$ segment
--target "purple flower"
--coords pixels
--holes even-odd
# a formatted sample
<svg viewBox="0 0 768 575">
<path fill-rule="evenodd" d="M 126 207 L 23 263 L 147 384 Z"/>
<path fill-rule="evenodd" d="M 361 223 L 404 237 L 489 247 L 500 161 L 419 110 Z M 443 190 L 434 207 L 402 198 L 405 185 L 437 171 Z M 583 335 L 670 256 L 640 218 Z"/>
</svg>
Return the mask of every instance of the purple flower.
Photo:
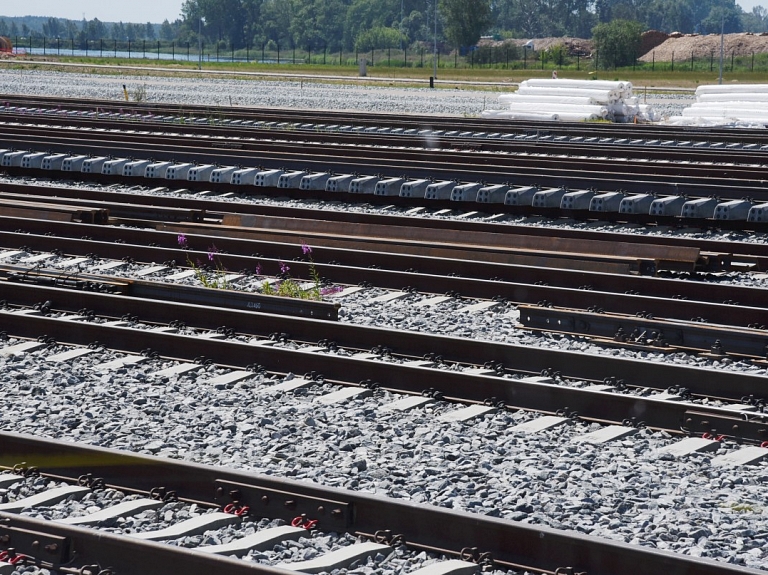
<svg viewBox="0 0 768 575">
<path fill-rule="evenodd" d="M 261 275 L 262 273 L 262 268 L 261 263 L 256 264 L 255 273 L 257 275 Z"/>
<path fill-rule="evenodd" d="M 215 244 L 212 244 L 212 246 L 208 248 L 208 257 L 209 261 L 214 261 L 214 255 L 218 253 L 219 253 L 219 251 Z"/>
<path fill-rule="evenodd" d="M 183 234 L 179 234 L 177 238 L 178 245 L 183 248 L 187 248 L 187 237 Z"/>
<path fill-rule="evenodd" d="M 208 258 L 211 263 L 214 259 L 214 253 L 212 252 L 208 252 Z"/>
<path fill-rule="evenodd" d="M 307 244 L 303 242 L 302 242 L 301 246 L 302 252 L 304 255 L 308 255 L 312 253 L 312 248 Z"/>
<path fill-rule="evenodd" d="M 288 265 L 281 261 L 279 261 L 279 266 L 281 273 L 283 273 L 284 274 L 289 272 L 290 268 Z"/>
</svg>

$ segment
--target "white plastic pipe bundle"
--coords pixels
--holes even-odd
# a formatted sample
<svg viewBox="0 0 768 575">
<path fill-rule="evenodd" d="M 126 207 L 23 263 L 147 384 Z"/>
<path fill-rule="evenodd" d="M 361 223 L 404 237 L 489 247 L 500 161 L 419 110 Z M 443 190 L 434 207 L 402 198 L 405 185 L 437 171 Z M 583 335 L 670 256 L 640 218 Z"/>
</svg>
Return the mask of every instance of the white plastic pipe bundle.
<svg viewBox="0 0 768 575">
<path fill-rule="evenodd" d="M 724 118 L 747 119 L 752 120 L 756 118 L 763 118 L 768 117 L 768 110 L 757 108 L 739 108 L 727 106 L 718 107 L 714 106 L 699 107 L 701 106 L 692 106 L 682 110 L 682 116 L 687 117 L 719 117 Z"/>
<path fill-rule="evenodd" d="M 514 94 L 505 94 L 498 97 L 499 101 L 506 103 L 528 102 L 535 103 L 560 104 L 568 104 L 595 105 L 601 103 L 594 98 L 583 96 L 566 96 L 544 95 L 529 95 L 516 93 Z"/>
<path fill-rule="evenodd" d="M 712 102 L 727 102 L 731 101 L 750 102 L 761 102 L 768 103 L 768 92 L 764 93 L 746 92 L 740 92 L 736 93 L 705 93 L 697 96 L 697 103 Z"/>
<path fill-rule="evenodd" d="M 510 105 L 510 111 L 515 112 L 519 111 L 524 112 L 535 112 L 540 111 L 551 112 L 560 114 L 566 112 L 592 114 L 598 117 L 604 118 L 608 116 L 608 110 L 605 106 L 595 105 L 559 104 L 549 104 L 544 110 L 541 105 L 536 103 L 515 102 Z"/>
<path fill-rule="evenodd" d="M 757 93 L 768 93 L 768 84 L 730 84 L 728 85 L 705 85 L 699 86 L 696 90 L 696 96 L 707 94 L 731 94 L 740 92 Z"/>
<path fill-rule="evenodd" d="M 603 89 L 581 90 L 575 90 L 571 88 L 563 87 L 553 87 L 549 88 L 543 87 L 528 87 L 521 85 L 516 94 L 527 95 L 545 95 L 570 97 L 575 96 L 590 97 L 602 103 L 609 103 L 621 99 L 621 93 L 616 90 Z"/>
<path fill-rule="evenodd" d="M 633 85 L 629 82 L 598 80 L 545 79 L 529 79 L 521 83 L 519 87 L 569 88 L 575 90 L 587 90 L 604 89 L 618 92 L 621 97 L 631 97 Z"/>
<path fill-rule="evenodd" d="M 554 113 L 522 112 L 513 112 L 510 110 L 495 111 L 497 110 L 488 110 L 482 112 L 481 115 L 484 118 L 500 118 L 513 120 L 530 121 L 558 121 L 561 119 L 559 114 Z"/>
</svg>

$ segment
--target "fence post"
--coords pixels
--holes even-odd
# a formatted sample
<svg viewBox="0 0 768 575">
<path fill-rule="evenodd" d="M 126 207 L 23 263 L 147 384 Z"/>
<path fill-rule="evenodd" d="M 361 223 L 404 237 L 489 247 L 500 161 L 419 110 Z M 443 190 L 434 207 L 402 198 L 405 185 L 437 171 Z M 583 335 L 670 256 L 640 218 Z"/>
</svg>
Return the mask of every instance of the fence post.
<svg viewBox="0 0 768 575">
<path fill-rule="evenodd" d="M 262 62 L 261 62 L 263 65 L 265 58 L 265 43 L 263 43 L 262 46 L 262 51 L 261 49 L 262 55 L 262 59 L 261 57 Z"/>
<path fill-rule="evenodd" d="M 457 69 L 458 67 L 458 47 L 455 52 L 454 65 L 454 69 Z"/>
<path fill-rule="evenodd" d="M 544 70 L 544 50 L 542 50 L 541 53 L 541 70 Z"/>
<path fill-rule="evenodd" d="M 74 37 L 71 37 L 71 55 L 74 56 Z M 17 38 L 17 42 L 18 44 L 18 40 Z"/>
<path fill-rule="evenodd" d="M 280 62 L 280 46 L 278 41 L 277 46 L 277 63 L 279 66 Z"/>
<path fill-rule="evenodd" d="M 60 37 L 57 37 L 57 55 L 60 56 Z"/>
<path fill-rule="evenodd" d="M 754 62 L 755 54 L 756 53 L 752 52 L 751 69 L 752 73 L 754 70 Z"/>
<path fill-rule="evenodd" d="M 714 51 L 711 51 L 710 64 L 710 72 L 714 71 L 713 70 L 713 69 Z"/>
<path fill-rule="evenodd" d="M 219 61 L 219 44 L 220 43 L 216 42 L 216 58 L 217 64 Z"/>
<path fill-rule="evenodd" d="M 424 49 L 422 46 L 421 53 L 421 66 L 423 69 L 424 65 Z"/>
<path fill-rule="evenodd" d="M 117 39 L 115 39 L 114 42 L 114 57 L 117 58 Z"/>
<path fill-rule="evenodd" d="M 733 72 L 734 66 L 734 53 L 732 50 L 731 67 L 731 72 Z"/>
<path fill-rule="evenodd" d="M 187 45 L 187 59 L 189 62 L 190 58 L 190 44 L 188 40 Z"/>
<path fill-rule="evenodd" d="M 389 47 L 388 50 L 388 54 L 387 67 L 390 67 L 391 65 L 391 47 Z"/>
<path fill-rule="evenodd" d="M 375 65 L 374 64 L 374 49 L 372 46 L 371 53 L 371 66 Z"/>
<path fill-rule="evenodd" d="M 655 71 L 655 51 L 653 51 L 652 54 L 653 61 L 652 62 L 652 71 Z"/>
<path fill-rule="evenodd" d="M 145 59 L 146 59 L 146 41 L 145 38 L 142 42 L 143 52 L 142 58 Z"/>
<path fill-rule="evenodd" d="M 577 71 L 580 71 L 580 55 L 581 54 L 577 53 Z"/>
<path fill-rule="evenodd" d="M 246 40 L 246 62 L 248 65 L 250 61 L 249 54 L 249 44 Z"/>
<path fill-rule="evenodd" d="M 104 38 L 100 39 L 100 58 L 104 57 L 103 56 L 103 39 Z"/>
<path fill-rule="evenodd" d="M 157 44 L 157 58 L 159 61 L 160 57 L 160 42 L 158 39 Z"/>
<path fill-rule="evenodd" d="M 293 51 L 292 62 L 294 66 L 296 62 L 296 47 L 294 43 L 293 47 Z"/>
<path fill-rule="evenodd" d="M 46 53 L 46 38 L 47 37 L 43 36 L 43 54 L 45 57 Z"/>
<path fill-rule="evenodd" d="M 128 59 L 132 58 L 131 57 L 131 41 L 132 40 L 128 39 Z"/>
<path fill-rule="evenodd" d="M 674 51 L 672 51 L 671 69 L 671 71 L 674 71 Z"/>
<path fill-rule="evenodd" d="M 505 51 L 505 69 L 508 69 L 509 67 L 509 46 L 506 46 Z"/>
<path fill-rule="evenodd" d="M 175 41 L 173 41 L 171 46 L 172 50 L 172 60 L 175 61 Z"/>
<path fill-rule="evenodd" d="M 407 57 L 407 48 L 404 43 L 404 49 L 403 47 L 404 55 L 403 67 L 406 67 L 406 69 L 408 64 Z"/>
<path fill-rule="evenodd" d="M 694 67 L 694 59 L 693 50 L 691 53 L 691 71 L 693 71 Z"/>
</svg>

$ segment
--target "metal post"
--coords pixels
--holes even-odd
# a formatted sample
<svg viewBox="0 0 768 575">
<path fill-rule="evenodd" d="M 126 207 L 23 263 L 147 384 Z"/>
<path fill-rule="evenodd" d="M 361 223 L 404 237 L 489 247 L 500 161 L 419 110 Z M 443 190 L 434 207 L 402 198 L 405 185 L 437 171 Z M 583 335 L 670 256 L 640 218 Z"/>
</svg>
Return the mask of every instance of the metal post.
<svg viewBox="0 0 768 575">
<path fill-rule="evenodd" d="M 74 56 L 74 37 L 71 37 L 71 55 Z M 18 43 L 18 38 L 17 40 L 17 45 Z"/>
<path fill-rule="evenodd" d="M 722 85 L 723 73 L 724 47 L 724 13 L 721 22 L 721 32 L 720 55 L 720 62 L 719 71 L 718 84 Z"/>
<path fill-rule="evenodd" d="M 217 41 L 216 46 L 216 61 L 219 62 L 219 44 Z"/>
<path fill-rule="evenodd" d="M 172 44 L 172 60 L 175 61 L 175 41 L 173 41 Z"/>
<path fill-rule="evenodd" d="M 128 59 L 132 58 L 131 57 L 131 41 L 132 40 L 128 39 Z"/>
<path fill-rule="evenodd" d="M 87 58 L 88 56 L 88 46 L 89 42 L 87 38 L 85 41 L 85 54 Z"/>
<path fill-rule="evenodd" d="M 710 72 L 714 71 L 713 70 L 713 65 L 714 51 L 711 51 L 710 64 Z"/>
<path fill-rule="evenodd" d="M 57 55 L 60 56 L 60 37 L 57 37 Z"/>
<path fill-rule="evenodd" d="M 157 58 L 159 61 L 160 57 L 160 42 L 158 39 L 157 44 Z"/>
<path fill-rule="evenodd" d="M 280 46 L 278 41 L 277 46 L 277 63 L 279 66 L 280 62 Z"/>
<path fill-rule="evenodd" d="M 44 35 L 43 40 L 43 54 L 45 57 L 46 53 L 46 38 Z"/>
<path fill-rule="evenodd" d="M 293 63 L 295 66 L 296 60 L 296 47 L 294 43 L 293 48 Z"/>
<path fill-rule="evenodd" d="M 437 56 L 437 16 L 438 0 L 433 0 L 435 5 L 434 14 L 434 52 L 433 56 L 434 72 L 433 76 L 437 81 L 437 69 L 438 65 Z"/>
<path fill-rule="evenodd" d="M 202 38 L 201 34 L 203 17 L 200 15 L 198 25 L 199 23 L 198 30 L 198 43 L 199 61 L 198 68 L 201 72 L 202 66 Z"/>
<path fill-rule="evenodd" d="M 103 56 L 103 39 L 104 38 L 100 39 L 100 58 L 104 57 Z"/>
<path fill-rule="evenodd" d="M 372 46 L 371 53 L 371 66 L 375 65 L 374 64 L 374 49 Z"/>
<path fill-rule="evenodd" d="M 671 71 L 674 71 L 674 51 L 672 51 L 671 67 Z"/>
<path fill-rule="evenodd" d="M 142 59 L 146 59 L 146 39 L 142 40 L 142 49 L 143 53 L 142 55 Z"/>
<path fill-rule="evenodd" d="M 691 53 L 691 71 L 693 71 L 694 67 L 694 59 L 693 50 Z"/>
<path fill-rule="evenodd" d="M 117 58 L 117 39 L 115 39 L 114 42 L 114 57 Z"/>
<path fill-rule="evenodd" d="M 261 52 L 262 54 L 261 63 L 263 64 L 265 61 L 265 43 L 263 43 Z"/>
</svg>

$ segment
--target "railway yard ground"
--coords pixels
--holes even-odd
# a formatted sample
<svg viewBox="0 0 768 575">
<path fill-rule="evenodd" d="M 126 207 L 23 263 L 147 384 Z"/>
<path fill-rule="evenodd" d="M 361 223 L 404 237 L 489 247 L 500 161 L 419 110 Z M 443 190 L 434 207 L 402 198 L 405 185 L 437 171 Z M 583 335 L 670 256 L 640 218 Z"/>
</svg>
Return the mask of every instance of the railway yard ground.
<svg viewBox="0 0 768 575">
<path fill-rule="evenodd" d="M 0 573 L 226 573 L 445 574 L 757 574 L 768 570 L 768 304 L 768 193 L 764 178 L 768 153 L 763 132 L 750 129 L 490 121 L 476 117 L 495 103 L 495 91 L 338 84 L 305 79 L 262 80 L 100 75 L 0 67 L 0 379 L 4 408 L 0 424 Z M 671 116 L 693 100 L 692 93 L 637 93 Z M 123 101 L 123 85 L 142 102 Z"/>
</svg>

